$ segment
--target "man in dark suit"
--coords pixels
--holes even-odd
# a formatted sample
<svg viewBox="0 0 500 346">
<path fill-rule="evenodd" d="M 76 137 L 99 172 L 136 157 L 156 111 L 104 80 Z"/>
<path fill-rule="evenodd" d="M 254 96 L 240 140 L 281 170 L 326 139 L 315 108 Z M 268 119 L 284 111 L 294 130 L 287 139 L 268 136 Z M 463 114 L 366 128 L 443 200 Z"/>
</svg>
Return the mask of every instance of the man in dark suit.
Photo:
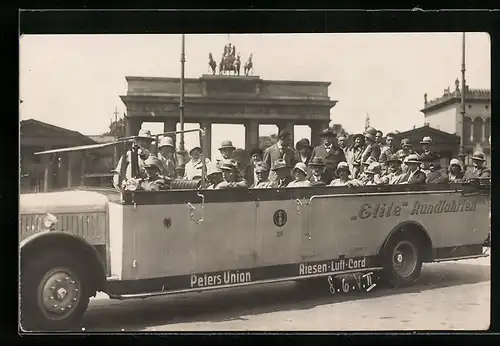
<svg viewBox="0 0 500 346">
<path fill-rule="evenodd" d="M 405 163 L 408 167 L 408 171 L 401 180 L 398 184 L 421 184 L 425 183 L 426 178 L 426 174 L 420 170 L 420 167 L 422 162 L 417 154 L 411 154 L 405 158 Z"/>
<path fill-rule="evenodd" d="M 336 135 L 330 128 L 326 128 L 320 135 L 323 139 L 323 144 L 318 146 L 314 148 L 311 157 L 313 158 L 318 157 L 322 159 L 326 166 L 325 174 L 330 182 L 335 176 L 335 172 L 337 168 L 338 163 L 346 160 L 344 152 L 336 143 Z"/>
<path fill-rule="evenodd" d="M 275 167 L 275 162 L 282 160 L 286 161 L 286 167 L 294 167 L 296 162 L 294 150 L 290 146 L 292 140 L 291 133 L 287 130 L 282 130 L 278 135 L 278 142 L 264 150 L 263 161 L 270 169 L 269 180 L 271 181 L 275 180 L 276 176 Z"/>
</svg>

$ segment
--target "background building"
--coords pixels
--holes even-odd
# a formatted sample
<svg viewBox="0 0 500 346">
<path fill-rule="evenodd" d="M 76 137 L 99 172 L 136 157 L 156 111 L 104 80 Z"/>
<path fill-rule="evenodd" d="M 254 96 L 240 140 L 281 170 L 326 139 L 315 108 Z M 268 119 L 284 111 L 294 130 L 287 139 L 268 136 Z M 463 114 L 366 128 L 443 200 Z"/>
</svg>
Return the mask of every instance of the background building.
<svg viewBox="0 0 500 346">
<path fill-rule="evenodd" d="M 465 91 L 465 115 L 462 120 L 461 107 L 461 93 L 460 84 L 457 78 L 455 82 L 455 90 L 450 91 L 450 88 L 445 89 L 441 97 L 428 101 L 426 93 L 424 96 L 424 107 L 421 111 L 424 115 L 425 119 L 425 123 L 431 127 L 451 134 L 455 134 L 463 139 L 463 146 L 467 155 L 464 162 L 468 165 L 471 165 L 470 158 L 475 150 L 483 151 L 487 160 L 487 165 L 491 168 L 491 147 L 489 142 L 489 138 L 491 134 L 491 94 L 490 90 L 484 89 L 470 89 L 466 84 Z"/>
</svg>

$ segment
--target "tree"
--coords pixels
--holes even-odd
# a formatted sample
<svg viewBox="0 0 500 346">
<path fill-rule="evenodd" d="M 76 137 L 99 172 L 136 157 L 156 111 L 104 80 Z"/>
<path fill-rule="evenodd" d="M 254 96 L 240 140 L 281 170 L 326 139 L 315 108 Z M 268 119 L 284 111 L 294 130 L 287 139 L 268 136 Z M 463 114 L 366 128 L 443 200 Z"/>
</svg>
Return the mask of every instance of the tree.
<svg viewBox="0 0 500 346">
<path fill-rule="evenodd" d="M 103 133 L 103 135 L 108 136 L 120 137 L 124 137 L 125 135 L 125 123 L 124 118 L 121 118 L 116 121 L 112 122 L 109 127 L 109 131 L 105 133 Z"/>
</svg>

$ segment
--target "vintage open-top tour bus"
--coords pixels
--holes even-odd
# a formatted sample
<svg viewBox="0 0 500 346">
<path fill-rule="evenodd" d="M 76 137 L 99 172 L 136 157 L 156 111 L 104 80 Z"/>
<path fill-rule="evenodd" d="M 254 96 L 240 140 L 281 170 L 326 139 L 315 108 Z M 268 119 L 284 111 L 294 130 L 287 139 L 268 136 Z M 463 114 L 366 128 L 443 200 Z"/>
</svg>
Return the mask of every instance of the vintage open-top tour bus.
<svg viewBox="0 0 500 346">
<path fill-rule="evenodd" d="M 154 192 L 83 188 L 72 191 L 20 195 L 21 323 L 24 330 L 63 329 L 79 325 L 91 298 L 99 290 L 116 299 L 137 298 L 282 281 L 308 279 L 342 274 L 380 270 L 384 279 L 393 286 L 410 285 L 418 278 L 423 262 L 455 260 L 484 256 L 482 246 L 489 233 L 489 181 L 461 184 L 433 184 L 418 186 L 403 185 L 359 187 L 315 187 L 305 188 L 205 190 L 203 186 L 197 189 L 181 189 L 173 182 L 171 190 Z M 87 148 L 81 147 L 58 150 L 82 150 Z"/>
</svg>

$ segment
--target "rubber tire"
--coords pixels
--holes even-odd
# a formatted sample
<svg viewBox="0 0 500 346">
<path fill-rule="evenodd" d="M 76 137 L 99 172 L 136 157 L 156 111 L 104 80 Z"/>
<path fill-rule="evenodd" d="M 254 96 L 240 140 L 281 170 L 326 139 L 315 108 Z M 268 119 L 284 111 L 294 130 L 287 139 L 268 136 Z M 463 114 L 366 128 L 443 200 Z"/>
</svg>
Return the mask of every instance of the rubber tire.
<svg viewBox="0 0 500 346">
<path fill-rule="evenodd" d="M 382 261 L 383 269 L 381 274 L 383 279 L 391 288 L 395 288 L 412 286 L 418 279 L 420 275 L 422 267 L 422 248 L 417 238 L 406 232 L 401 232 L 390 238 L 384 249 L 382 256 Z M 392 264 L 392 254 L 401 241 L 411 242 L 415 248 L 417 253 L 417 263 L 413 272 L 407 277 L 402 277 L 398 274 L 395 271 Z"/>
<path fill-rule="evenodd" d="M 21 300 L 20 304 L 21 308 L 21 325 L 23 330 L 28 331 L 67 331 L 81 328 L 81 323 L 83 320 L 83 316 L 88 306 L 90 297 L 89 282 L 90 277 L 83 261 L 79 261 L 70 254 L 66 252 L 57 251 L 50 253 L 44 253 L 43 256 L 34 256 L 26 263 L 21 262 Z M 38 286 L 45 275 L 51 270 L 58 267 L 65 268 L 78 278 L 81 284 L 80 290 L 81 294 L 80 302 L 71 315 L 67 318 L 63 320 L 52 320 L 47 318 L 41 311 L 37 302 Z"/>
</svg>

